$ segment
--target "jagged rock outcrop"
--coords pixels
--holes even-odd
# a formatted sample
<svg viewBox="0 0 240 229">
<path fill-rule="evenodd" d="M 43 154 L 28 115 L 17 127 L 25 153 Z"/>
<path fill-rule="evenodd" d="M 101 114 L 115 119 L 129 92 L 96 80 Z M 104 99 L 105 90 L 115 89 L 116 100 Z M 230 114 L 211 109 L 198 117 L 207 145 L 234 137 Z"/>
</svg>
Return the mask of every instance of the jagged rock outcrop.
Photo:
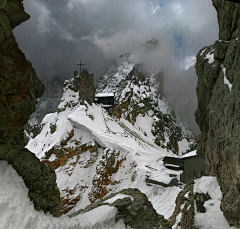
<svg viewBox="0 0 240 229">
<path fill-rule="evenodd" d="M 152 206 L 145 194 L 141 193 L 138 189 L 129 189 L 131 188 L 123 190 L 119 193 L 132 196 L 134 200 L 131 205 L 129 205 L 130 210 L 125 213 L 126 214 L 121 214 L 120 207 L 122 207 L 122 205 L 121 205 L 115 201 L 112 206 L 116 206 L 118 209 L 119 215 L 116 215 L 120 218 L 123 218 L 124 220 L 125 225 L 129 226 L 134 229 L 143 228 L 150 229 L 155 228 L 159 228 L 161 224 L 162 229 L 170 229 L 172 228 L 170 224 L 163 216 L 159 215 L 156 211 Z"/>
<path fill-rule="evenodd" d="M 154 138 L 154 143 L 159 146 L 168 150 L 170 150 L 176 154 L 182 154 L 192 150 L 196 147 L 194 135 L 183 126 L 177 118 L 173 110 L 169 105 L 163 95 L 163 90 L 164 72 L 162 68 L 152 74 L 150 73 L 151 69 L 146 70 L 145 63 L 135 59 L 134 53 L 132 54 L 127 53 L 120 56 L 109 69 L 106 73 L 99 81 L 97 85 L 97 92 L 102 93 L 115 93 L 115 105 L 112 112 L 113 115 L 118 118 L 124 118 L 134 125 L 139 117 L 148 115 L 153 118 L 151 132 Z M 142 53 L 149 53 L 159 48 L 158 40 L 154 39 L 141 46 L 137 49 L 142 49 Z M 188 142 L 189 146 L 182 150 L 179 143 L 184 141 Z"/>
<path fill-rule="evenodd" d="M 12 31 L 16 26 L 25 21 L 30 17 L 24 10 L 22 0 L 9 0 L 0 2 L 0 160 L 5 160 L 9 162 L 22 177 L 29 190 L 29 197 L 33 202 L 37 210 L 43 209 L 45 212 L 50 211 L 54 216 L 59 216 L 60 200 L 60 196 L 59 191 L 56 185 L 56 176 L 54 171 L 43 164 L 30 152 L 24 148 L 23 126 L 26 124 L 31 114 L 35 109 L 36 99 L 43 95 L 45 88 L 36 75 L 36 73 L 31 64 L 26 58 L 19 48 L 16 42 Z"/>
<path fill-rule="evenodd" d="M 64 81 L 57 76 L 46 79 L 44 79 L 43 82 L 46 88 L 46 89 L 43 95 L 39 100 L 37 105 L 36 106 L 36 110 L 31 116 L 31 120 L 35 119 L 35 123 L 32 124 L 36 124 L 36 120 L 39 123 L 41 123 L 42 119 L 44 118 L 46 114 L 53 113 L 57 111 L 57 107 L 59 103 L 62 96 L 62 90 L 64 82 Z"/>
<path fill-rule="evenodd" d="M 92 104 L 94 100 L 95 96 L 95 90 L 94 81 L 94 77 L 93 79 L 94 74 L 89 74 L 86 68 L 84 68 L 80 76 L 77 80 L 79 87 L 79 96 L 81 100 L 85 100 L 90 104 Z"/>
<path fill-rule="evenodd" d="M 240 60 L 240 5 L 235 3 L 230 2 L 223 0 L 213 0 L 213 4 L 217 11 L 219 27 L 219 40 L 212 45 L 201 49 L 197 56 L 196 70 L 198 77 L 197 91 L 198 101 L 198 107 L 195 114 L 201 133 L 198 139 L 198 154 L 205 158 L 206 168 L 206 174 L 216 176 L 222 192 L 223 196 L 221 204 L 221 208 L 230 225 L 240 227 L 240 177 L 239 173 L 240 157 L 240 151 L 239 136 L 240 128 L 239 124 L 240 116 Z"/>
<path fill-rule="evenodd" d="M 194 229 L 193 225 L 194 223 L 194 192 L 193 194 L 194 181 L 190 181 L 178 195 L 175 202 L 176 202 L 176 206 L 174 211 L 172 215 L 168 220 L 169 220 L 172 226 L 178 226 L 183 229 Z"/>
</svg>

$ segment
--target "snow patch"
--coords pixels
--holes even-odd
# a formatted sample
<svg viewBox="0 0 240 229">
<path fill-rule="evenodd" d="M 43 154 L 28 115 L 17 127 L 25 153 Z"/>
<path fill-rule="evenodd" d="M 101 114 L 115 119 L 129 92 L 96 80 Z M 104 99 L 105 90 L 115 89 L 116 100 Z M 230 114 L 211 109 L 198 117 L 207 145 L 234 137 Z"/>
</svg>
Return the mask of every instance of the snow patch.
<svg viewBox="0 0 240 229">
<path fill-rule="evenodd" d="M 210 64 L 214 62 L 214 49 L 212 50 L 208 53 L 204 59 L 206 59 L 207 57 L 208 61 L 209 65 Z"/>
<path fill-rule="evenodd" d="M 95 95 L 95 99 L 97 97 L 110 97 L 114 96 L 114 93 L 98 93 Z"/>
<path fill-rule="evenodd" d="M 200 54 L 200 56 L 202 56 L 206 49 L 205 47 Z"/>
<path fill-rule="evenodd" d="M 227 80 L 226 73 L 226 69 L 227 68 L 223 67 L 223 64 L 222 66 L 221 64 L 224 75 L 224 84 L 226 84 L 231 92 L 232 86 L 232 85 L 228 79 Z"/>
<path fill-rule="evenodd" d="M 204 203 L 204 207 L 206 208 L 206 212 L 205 213 L 201 213 L 197 212 L 196 205 L 196 201 L 195 204 L 195 220 L 194 227 L 196 227 L 200 229 L 210 229 L 214 228 L 219 229 L 223 229 L 236 228 L 234 227 L 230 227 L 221 210 L 220 207 L 222 196 L 222 195 L 219 184 L 218 183 L 216 177 L 210 177 L 204 176 L 200 178 L 195 180 L 194 189 L 194 194 L 197 193 L 202 193 L 206 194 L 207 192 L 210 196 L 212 198 Z"/>
<path fill-rule="evenodd" d="M 56 155 L 54 154 L 52 154 L 49 159 L 50 163 L 51 162 L 57 159 Z"/>
<path fill-rule="evenodd" d="M 196 151 L 192 151 L 186 154 L 185 154 L 179 158 L 181 159 L 190 157 L 197 156 L 197 151 L 195 150 Z"/>
</svg>

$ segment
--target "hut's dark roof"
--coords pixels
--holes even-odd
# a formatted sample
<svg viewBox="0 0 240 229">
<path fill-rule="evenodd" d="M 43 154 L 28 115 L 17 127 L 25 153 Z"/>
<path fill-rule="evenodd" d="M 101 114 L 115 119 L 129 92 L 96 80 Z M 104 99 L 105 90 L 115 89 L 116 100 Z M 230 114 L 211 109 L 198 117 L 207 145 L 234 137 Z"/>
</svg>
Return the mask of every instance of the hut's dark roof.
<svg viewBox="0 0 240 229">
<path fill-rule="evenodd" d="M 165 157 L 164 157 L 163 161 L 165 166 L 165 164 L 177 165 L 181 167 L 179 168 L 183 168 L 184 164 L 184 160 L 181 159 L 176 157 L 171 157 L 167 156 Z"/>
</svg>

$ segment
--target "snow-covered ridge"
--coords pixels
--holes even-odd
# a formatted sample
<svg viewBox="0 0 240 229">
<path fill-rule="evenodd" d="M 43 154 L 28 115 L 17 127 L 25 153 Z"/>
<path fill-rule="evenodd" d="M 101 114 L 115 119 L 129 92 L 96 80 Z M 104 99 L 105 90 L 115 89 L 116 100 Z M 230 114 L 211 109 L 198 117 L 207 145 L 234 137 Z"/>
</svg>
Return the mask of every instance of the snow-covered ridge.
<svg viewBox="0 0 240 229">
<path fill-rule="evenodd" d="M 99 198 L 122 189 L 131 187 L 138 188 L 148 196 L 153 203 L 157 196 L 153 195 L 153 187 L 148 187 L 145 181 L 146 175 L 150 176 L 152 175 L 166 183 L 170 183 L 172 178 L 166 170 L 161 160 L 166 155 L 173 155 L 173 153 L 156 145 L 153 141 L 153 137 L 151 129 L 153 120 L 156 119 L 154 111 L 150 111 L 144 115 L 138 115 L 135 124 L 133 125 L 123 117 L 118 119 L 108 114 L 104 108 L 96 104 L 90 105 L 86 103 L 81 106 L 78 100 L 78 92 L 73 92 L 71 85 L 74 80 L 70 80 L 65 85 L 63 96 L 58 107 L 58 112 L 46 115 L 42 122 L 42 132 L 35 138 L 30 140 L 27 146 L 28 149 L 33 152 L 46 164 L 54 166 L 57 176 L 57 182 L 64 204 L 64 213 L 70 213 L 77 209 L 83 208 Z M 140 85 L 144 90 L 150 88 L 143 83 Z M 178 188 L 172 190 L 176 196 Z M 154 170 L 149 169 L 148 165 L 155 168 Z M 164 212 L 164 209 L 160 208 L 159 213 Z M 173 172 L 178 176 L 180 172 Z M 165 112 L 168 113 L 167 106 Z M 165 106 L 164 102 L 161 103 Z"/>
<path fill-rule="evenodd" d="M 5 161 L 0 161 L 0 213 L 0 221 L 1 223 L 0 228 L 9 229 L 28 229 L 32 228 L 37 229 L 49 228 L 68 229 L 122 229 L 126 228 L 122 219 L 115 222 L 117 210 L 115 207 L 106 205 L 98 207 L 85 213 L 75 215 L 74 217 L 70 218 L 68 216 L 54 217 L 48 213 L 46 214 L 42 211 L 36 211 L 28 196 L 28 190 L 22 179 L 12 167 Z M 197 212 L 196 203 L 194 204 L 195 214 L 195 218 L 194 227 L 202 229 L 207 229 L 214 228 L 225 229 L 236 228 L 234 227 L 230 227 L 223 214 L 220 207 L 222 196 L 221 190 L 215 177 L 202 177 L 202 178 L 195 180 L 194 193 L 205 193 L 210 195 L 211 199 L 205 202 L 206 213 L 201 213 Z M 175 200 L 176 196 L 181 189 L 174 187 L 166 188 L 156 187 L 152 190 L 150 197 L 151 198 L 155 208 L 167 218 L 171 217 L 175 204 Z M 107 200 L 105 204 L 109 203 L 110 204 L 117 200 L 125 197 L 129 197 L 133 200 L 131 196 L 119 194 L 114 197 Z M 184 196 L 188 199 L 188 193 Z"/>
<path fill-rule="evenodd" d="M 120 106 L 114 107 L 118 117 L 120 116 L 135 125 L 137 118 L 148 116 L 148 125 L 152 126 L 149 134 L 152 138 L 152 141 L 161 146 L 173 151 L 177 154 L 182 154 L 184 153 L 195 144 L 193 134 L 185 128 L 183 124 L 178 120 L 176 118 L 173 110 L 163 96 L 163 71 L 160 69 L 151 75 L 143 68 L 143 64 L 139 62 L 135 54 L 129 54 L 125 55 L 121 55 L 110 68 L 110 69 L 99 81 L 96 89 L 98 93 L 114 93 L 115 97 L 115 102 Z M 128 69 L 122 75 L 122 69 Z M 142 124 L 139 128 L 143 128 Z M 148 79 L 147 76 L 151 76 Z"/>
<path fill-rule="evenodd" d="M 115 94 L 117 104 L 111 116 L 101 105 L 95 104 L 90 105 L 85 101 L 80 102 L 79 93 L 76 89 L 74 79 L 65 81 L 62 98 L 58 107 L 58 112 L 46 115 L 42 122 L 42 131 L 37 137 L 29 141 L 27 148 L 36 154 L 45 164 L 53 167 L 57 175 L 57 184 L 60 190 L 63 206 L 62 214 L 69 214 L 88 205 L 105 196 L 126 188 L 137 188 L 147 195 L 159 214 L 165 214 L 169 217 L 171 211 L 166 212 L 157 200 L 156 189 L 162 194 L 166 192 L 175 197 L 180 188 L 176 187 L 170 190 L 148 186 L 145 181 L 147 177 L 156 178 L 167 185 L 172 181 L 173 175 L 179 179 L 180 175 L 179 171 L 169 171 L 164 166 L 162 160 L 166 155 L 173 156 L 173 150 L 180 155 L 190 149 L 194 141 L 192 135 L 176 118 L 172 109 L 161 94 L 162 80 L 162 74 L 161 69 L 148 78 L 147 78 L 136 58 L 133 54 L 126 54 L 119 57 L 119 58 L 102 79 L 98 85 L 97 92 L 104 94 L 109 93 Z M 119 114 L 113 113 L 120 110 Z M 173 200 L 171 205 L 175 205 Z"/>
</svg>

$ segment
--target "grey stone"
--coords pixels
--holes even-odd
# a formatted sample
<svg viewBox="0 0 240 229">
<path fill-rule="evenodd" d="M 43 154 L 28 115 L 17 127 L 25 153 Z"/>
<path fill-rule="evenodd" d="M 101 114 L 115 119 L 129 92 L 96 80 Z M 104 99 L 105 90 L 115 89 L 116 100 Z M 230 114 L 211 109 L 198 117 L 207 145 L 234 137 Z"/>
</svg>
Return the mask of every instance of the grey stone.
<svg viewBox="0 0 240 229">
<path fill-rule="evenodd" d="M 94 74 L 89 74 L 86 68 L 85 67 L 82 71 L 80 78 L 78 82 L 79 82 L 79 96 L 81 100 L 85 100 L 91 105 L 93 102 L 95 97 L 95 93 L 94 78 L 93 79 Z"/>
<path fill-rule="evenodd" d="M 3 9 L 4 11 L 8 16 L 11 20 L 12 29 L 13 28 L 14 28 L 30 18 L 30 15 L 26 13 L 26 12 L 11 1 L 7 1 Z"/>
<path fill-rule="evenodd" d="M 223 196 L 221 204 L 221 208 L 230 225 L 240 227 L 240 200 L 239 196 L 240 190 L 240 178 L 239 174 L 240 156 L 240 148 L 239 139 L 240 127 L 239 123 L 240 119 L 240 53 L 240 39 L 239 35 L 240 23 L 240 5 L 223 0 L 213 0 L 213 4 L 217 11 L 219 27 L 219 40 L 213 45 L 206 47 L 202 54 L 203 49 L 197 54 L 196 71 L 198 78 L 197 88 L 198 106 L 195 116 L 201 132 L 198 138 L 197 153 L 201 156 L 205 158 L 206 174 L 216 176 L 222 192 Z M 209 63 L 206 57 L 207 53 L 215 48 L 214 53 L 215 59 L 213 63 Z M 231 91 L 224 81 L 224 76 L 232 85 Z M 225 76 L 223 69 L 226 69 Z"/>
</svg>

